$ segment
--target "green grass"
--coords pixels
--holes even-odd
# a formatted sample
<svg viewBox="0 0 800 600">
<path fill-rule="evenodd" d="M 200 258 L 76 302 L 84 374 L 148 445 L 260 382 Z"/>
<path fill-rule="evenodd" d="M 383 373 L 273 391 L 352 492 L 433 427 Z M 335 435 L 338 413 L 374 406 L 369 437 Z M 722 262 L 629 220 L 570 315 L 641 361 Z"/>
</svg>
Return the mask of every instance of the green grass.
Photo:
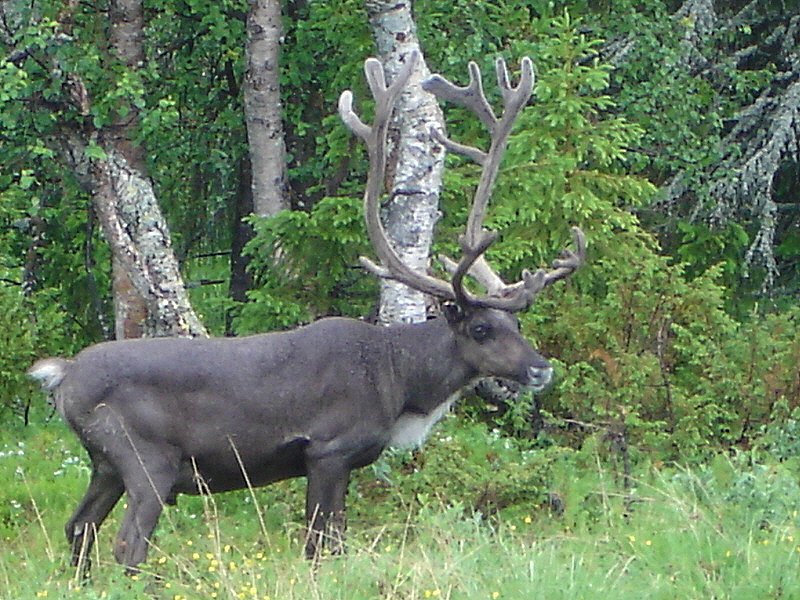
<svg viewBox="0 0 800 600">
<path fill-rule="evenodd" d="M 92 583 L 82 586 L 68 563 L 62 528 L 88 482 L 88 469 L 76 440 L 59 422 L 0 433 L 0 598 L 225 599 L 496 598 L 719 599 L 800 598 L 800 499 L 796 474 L 783 464 L 763 465 L 746 458 L 719 457 L 709 464 L 686 468 L 640 465 L 632 490 L 622 490 L 619 478 L 600 453 L 540 452 L 551 457 L 545 478 L 548 490 L 558 494 L 565 510 L 556 515 L 542 505 L 540 492 L 527 500 L 501 490 L 510 501 L 487 517 L 474 510 L 487 491 L 470 487 L 508 479 L 537 455 L 513 450 L 498 454 L 508 441 L 487 442 L 488 453 L 501 459 L 488 467 L 485 455 L 475 454 L 475 436 L 492 437 L 482 429 L 449 418 L 423 454 L 425 464 L 418 469 L 402 457 L 393 457 L 380 469 L 363 469 L 351 484 L 348 555 L 324 558 L 316 568 L 302 557 L 303 481 L 284 482 L 261 490 L 208 497 L 185 497 L 164 513 L 143 574 L 128 578 L 114 562 L 110 552 L 123 507 L 118 506 L 101 531 L 95 551 Z M 482 463 L 488 479 L 479 484 L 470 470 Z M 392 484 L 377 479 L 388 468 Z M 434 488 L 436 477 L 449 484 Z"/>
</svg>

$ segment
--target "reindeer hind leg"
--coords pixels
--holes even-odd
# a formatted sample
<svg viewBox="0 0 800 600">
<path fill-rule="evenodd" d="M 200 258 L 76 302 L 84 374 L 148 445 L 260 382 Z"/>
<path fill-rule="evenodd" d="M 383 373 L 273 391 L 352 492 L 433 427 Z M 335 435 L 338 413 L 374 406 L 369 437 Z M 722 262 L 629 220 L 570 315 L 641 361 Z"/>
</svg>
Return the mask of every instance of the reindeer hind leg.
<svg viewBox="0 0 800 600">
<path fill-rule="evenodd" d="M 89 485 L 80 503 L 65 526 L 66 539 L 71 546 L 71 565 L 82 568 L 82 575 L 87 578 L 91 565 L 90 554 L 97 531 L 124 492 L 124 485 L 122 480 L 109 462 L 95 454 L 92 458 L 92 473 Z"/>
<path fill-rule="evenodd" d="M 137 572 L 136 566 L 146 560 L 150 540 L 165 504 L 173 497 L 173 490 L 178 474 L 178 460 L 169 449 L 147 445 L 147 443 L 136 443 L 132 441 L 135 451 L 127 453 L 118 461 L 127 494 L 128 506 L 116 539 L 114 554 L 117 561 L 125 566 L 128 572 Z"/>
</svg>

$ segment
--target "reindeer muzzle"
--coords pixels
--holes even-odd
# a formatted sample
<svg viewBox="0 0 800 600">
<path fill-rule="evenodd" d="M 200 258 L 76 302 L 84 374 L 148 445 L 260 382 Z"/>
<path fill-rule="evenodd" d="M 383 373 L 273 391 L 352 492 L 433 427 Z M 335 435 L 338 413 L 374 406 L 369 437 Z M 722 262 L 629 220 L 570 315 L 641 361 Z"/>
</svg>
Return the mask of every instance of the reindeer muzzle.
<svg viewBox="0 0 800 600">
<path fill-rule="evenodd" d="M 528 368 L 527 373 L 528 379 L 525 385 L 535 392 L 539 392 L 543 390 L 552 382 L 553 370 L 551 366 L 544 367 L 532 366 Z"/>
</svg>

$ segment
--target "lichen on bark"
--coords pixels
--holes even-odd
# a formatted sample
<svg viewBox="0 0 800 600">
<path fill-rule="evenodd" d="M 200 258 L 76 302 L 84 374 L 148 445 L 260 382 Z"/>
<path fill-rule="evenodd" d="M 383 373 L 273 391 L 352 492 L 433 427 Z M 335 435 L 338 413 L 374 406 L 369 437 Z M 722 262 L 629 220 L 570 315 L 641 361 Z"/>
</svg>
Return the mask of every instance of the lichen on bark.
<svg viewBox="0 0 800 600">
<path fill-rule="evenodd" d="M 145 324 L 145 336 L 204 336 L 208 333 L 191 306 L 172 248 L 169 230 L 160 210 L 152 185 L 127 163 L 120 154 L 110 149 L 105 159 L 93 159 L 91 167 L 95 206 L 104 235 L 112 250 L 114 256 L 129 275 L 133 284 L 145 300 L 148 309 Z"/>
</svg>

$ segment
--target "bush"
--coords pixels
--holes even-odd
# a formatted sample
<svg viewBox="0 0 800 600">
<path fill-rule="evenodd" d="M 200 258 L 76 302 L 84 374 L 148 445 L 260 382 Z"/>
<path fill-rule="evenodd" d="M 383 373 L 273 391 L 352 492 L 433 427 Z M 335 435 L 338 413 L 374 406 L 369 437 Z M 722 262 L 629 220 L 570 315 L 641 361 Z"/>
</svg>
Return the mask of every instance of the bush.
<svg viewBox="0 0 800 600">
<path fill-rule="evenodd" d="M 17 416 L 23 416 L 27 421 L 27 412 L 32 400 L 42 398 L 26 375 L 26 371 L 37 357 L 62 353 L 71 354 L 73 343 L 69 336 L 71 328 L 65 324 L 66 317 L 56 302 L 52 293 L 38 293 L 27 297 L 23 295 L 21 286 L 0 285 L 0 345 L 4 350 L 0 354 L 0 411 L 5 409 Z"/>
</svg>

